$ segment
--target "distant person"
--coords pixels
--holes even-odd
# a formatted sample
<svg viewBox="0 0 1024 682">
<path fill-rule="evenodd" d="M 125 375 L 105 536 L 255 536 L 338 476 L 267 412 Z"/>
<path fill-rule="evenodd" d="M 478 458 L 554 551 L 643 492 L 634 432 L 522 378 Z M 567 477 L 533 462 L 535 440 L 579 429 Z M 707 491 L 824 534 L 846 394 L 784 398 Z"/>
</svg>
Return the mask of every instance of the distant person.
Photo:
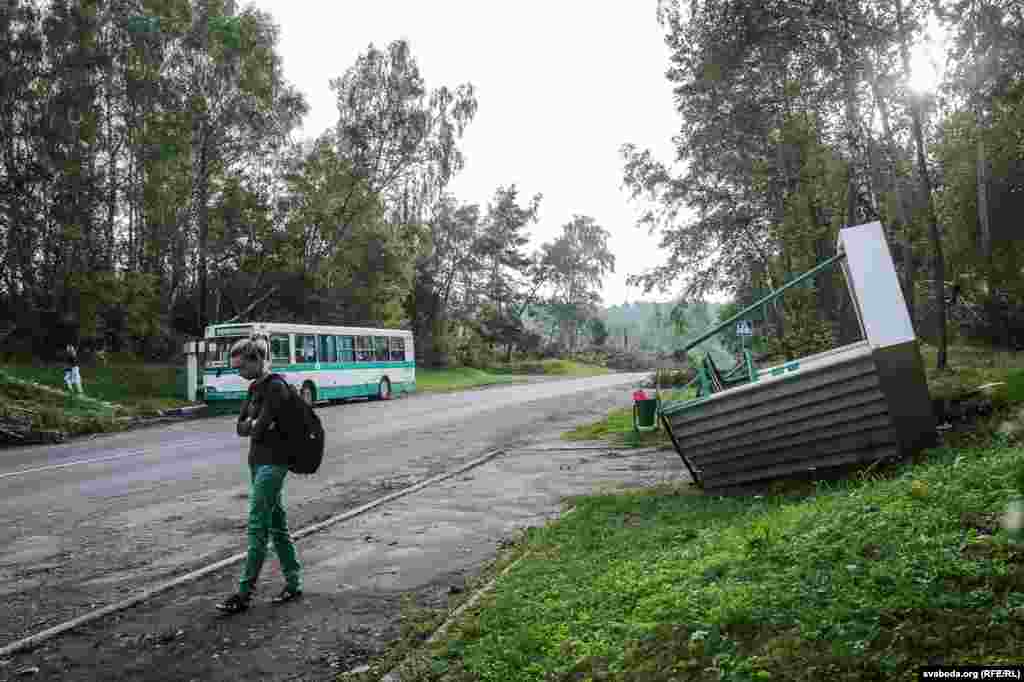
<svg viewBox="0 0 1024 682">
<path fill-rule="evenodd" d="M 84 393 L 82 386 L 77 350 L 74 345 L 68 344 L 65 349 L 65 363 L 64 380 L 68 391 L 73 394 L 77 393 L 81 394 Z"/>
<path fill-rule="evenodd" d="M 248 608 L 266 556 L 268 539 L 272 541 L 286 581 L 284 588 L 272 601 L 277 604 L 287 602 L 302 596 L 301 569 L 288 529 L 283 500 L 284 481 L 288 471 L 289 447 L 276 422 L 291 395 L 291 388 L 278 378 L 270 378 L 270 358 L 269 345 L 265 339 L 244 339 L 234 344 L 229 353 L 231 366 L 238 369 L 243 378 L 252 381 L 247 399 L 242 406 L 237 423 L 237 435 L 250 438 L 248 461 L 250 481 L 248 528 L 248 553 L 241 576 L 238 591 L 216 606 L 227 614 L 240 613 Z"/>
</svg>

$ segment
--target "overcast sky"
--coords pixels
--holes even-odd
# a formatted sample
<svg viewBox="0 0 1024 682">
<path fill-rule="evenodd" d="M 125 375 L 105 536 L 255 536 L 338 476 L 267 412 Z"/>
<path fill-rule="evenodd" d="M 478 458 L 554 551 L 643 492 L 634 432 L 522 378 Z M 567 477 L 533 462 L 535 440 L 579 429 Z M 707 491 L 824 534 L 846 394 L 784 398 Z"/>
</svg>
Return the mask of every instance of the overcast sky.
<svg viewBox="0 0 1024 682">
<path fill-rule="evenodd" d="M 311 108 L 300 136 L 314 136 L 336 123 L 337 111 L 328 80 L 342 75 L 371 42 L 379 48 L 400 37 L 408 40 L 428 88 L 473 83 L 480 107 L 462 142 L 467 166 L 448 188 L 461 201 L 486 205 L 499 185 L 517 184 L 523 205 L 536 193 L 543 193 L 538 223 L 531 227 L 531 249 L 553 239 L 574 213 L 590 215 L 611 234 L 609 246 L 616 258 L 615 273 L 607 278 L 602 293 L 606 306 L 640 299 L 641 291 L 624 285 L 626 278 L 662 261 L 658 238 L 635 226 L 640 206 L 631 203 L 621 186 L 622 166 L 618 148 L 627 141 L 652 150 L 665 162 L 672 159 L 671 138 L 679 128 L 667 79 L 668 51 L 655 17 L 656 0 L 615 0 L 608 2 L 573 0 L 521 0 L 515 4 L 490 0 L 379 0 L 357 4 L 323 0 L 252 0 L 252 4 L 272 14 L 282 30 L 280 47 L 286 77 L 304 93 Z M 648 300 L 668 298 L 653 291 Z"/>
</svg>

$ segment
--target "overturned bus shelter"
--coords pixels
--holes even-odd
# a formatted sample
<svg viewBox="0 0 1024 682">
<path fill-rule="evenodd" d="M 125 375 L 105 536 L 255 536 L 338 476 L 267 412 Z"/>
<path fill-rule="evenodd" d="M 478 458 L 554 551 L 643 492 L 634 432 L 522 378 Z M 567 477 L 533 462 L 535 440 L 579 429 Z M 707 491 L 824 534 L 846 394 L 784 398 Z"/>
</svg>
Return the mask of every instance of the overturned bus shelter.
<svg viewBox="0 0 1024 682">
<path fill-rule="evenodd" d="M 829 477 L 858 466 L 906 456 L 934 444 L 936 426 L 918 344 L 881 224 L 874 222 L 840 230 L 836 256 L 699 336 L 683 350 L 689 350 L 783 293 L 826 268 L 841 265 L 863 336 L 858 342 L 768 368 L 756 368 L 748 352 L 739 371 L 722 377 L 708 355 L 699 371 L 704 394 L 687 401 L 667 402 L 660 409 L 660 419 L 696 484 L 709 491 L 724 492 L 752 487 L 782 477 Z"/>
</svg>

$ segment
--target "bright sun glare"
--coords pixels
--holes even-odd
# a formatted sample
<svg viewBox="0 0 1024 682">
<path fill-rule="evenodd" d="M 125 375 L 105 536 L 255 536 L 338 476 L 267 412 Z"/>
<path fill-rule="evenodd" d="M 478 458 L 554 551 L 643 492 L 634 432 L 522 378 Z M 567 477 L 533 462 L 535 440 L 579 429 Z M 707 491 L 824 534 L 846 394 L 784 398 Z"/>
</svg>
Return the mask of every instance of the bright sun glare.
<svg viewBox="0 0 1024 682">
<path fill-rule="evenodd" d="M 947 45 L 947 32 L 933 14 L 929 19 L 925 39 L 913 47 L 911 51 L 911 71 L 909 83 L 913 90 L 920 93 L 934 93 L 942 81 Z"/>
</svg>

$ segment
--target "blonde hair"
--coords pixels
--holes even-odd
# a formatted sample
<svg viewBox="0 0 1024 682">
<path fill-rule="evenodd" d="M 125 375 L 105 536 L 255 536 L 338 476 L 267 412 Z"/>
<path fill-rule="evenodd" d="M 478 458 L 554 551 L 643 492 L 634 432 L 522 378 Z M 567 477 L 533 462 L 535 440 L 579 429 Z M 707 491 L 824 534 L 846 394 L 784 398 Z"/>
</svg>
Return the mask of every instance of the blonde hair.
<svg viewBox="0 0 1024 682">
<path fill-rule="evenodd" d="M 229 357 L 233 358 L 239 356 L 244 356 L 255 359 L 261 363 L 261 367 L 264 374 L 270 372 L 271 368 L 271 362 L 269 345 L 268 340 L 264 337 L 251 337 L 253 338 L 242 339 L 233 344 L 229 352 Z"/>
</svg>

